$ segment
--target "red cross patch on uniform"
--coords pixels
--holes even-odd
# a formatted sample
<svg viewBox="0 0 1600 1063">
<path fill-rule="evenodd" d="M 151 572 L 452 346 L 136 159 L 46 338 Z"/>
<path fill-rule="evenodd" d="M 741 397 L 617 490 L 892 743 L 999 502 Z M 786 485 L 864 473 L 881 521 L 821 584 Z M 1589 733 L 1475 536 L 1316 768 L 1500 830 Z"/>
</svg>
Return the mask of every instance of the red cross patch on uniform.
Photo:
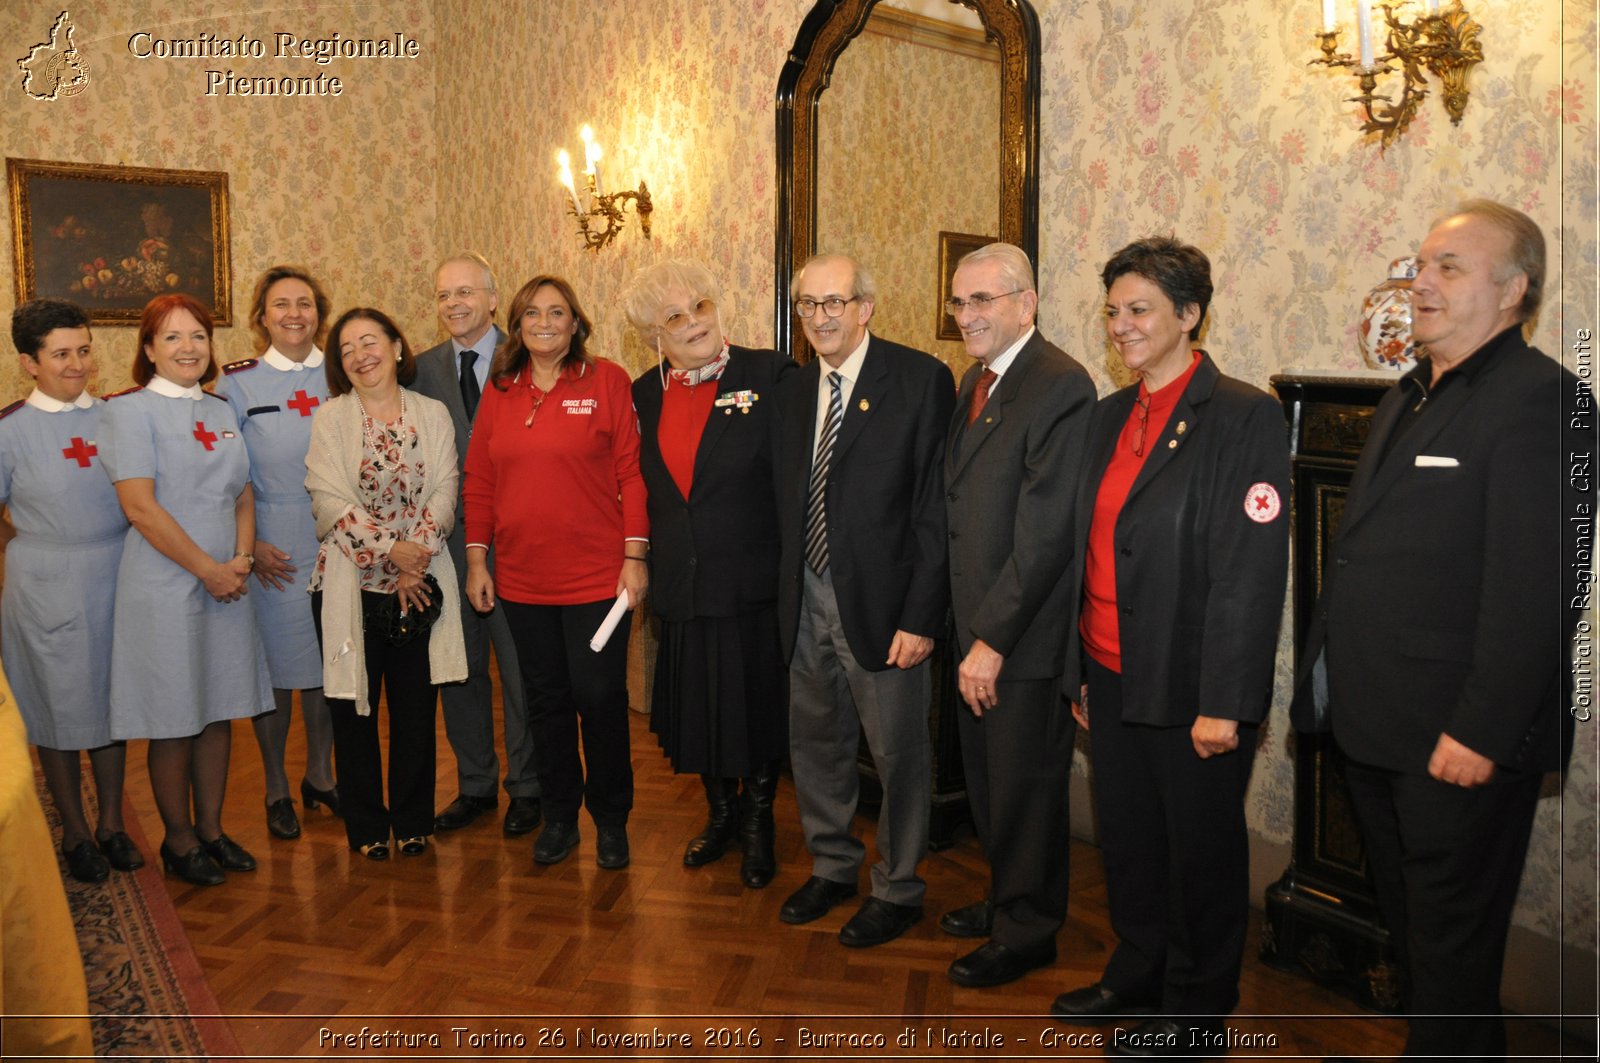
<svg viewBox="0 0 1600 1063">
<path fill-rule="evenodd" d="M 1260 523 L 1269 523 L 1278 517 L 1282 507 L 1280 497 L 1275 487 L 1268 482 L 1259 482 L 1250 486 L 1245 495 L 1244 508 L 1246 515 L 1253 521 Z"/>
</svg>

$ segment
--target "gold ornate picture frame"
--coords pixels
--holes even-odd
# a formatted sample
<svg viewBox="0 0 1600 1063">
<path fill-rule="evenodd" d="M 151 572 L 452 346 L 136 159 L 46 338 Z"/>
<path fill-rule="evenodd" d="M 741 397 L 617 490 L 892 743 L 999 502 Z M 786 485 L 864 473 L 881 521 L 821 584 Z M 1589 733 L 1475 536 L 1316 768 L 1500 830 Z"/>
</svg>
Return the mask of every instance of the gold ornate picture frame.
<svg viewBox="0 0 1600 1063">
<path fill-rule="evenodd" d="M 150 298 L 173 291 L 189 294 L 208 307 L 218 327 L 232 324 L 228 176 L 225 172 L 160 169 L 6 158 L 14 243 L 14 272 L 17 302 L 38 297 L 62 297 L 84 306 L 94 324 L 135 324 Z"/>
<path fill-rule="evenodd" d="M 937 288 L 935 309 L 937 338 L 944 340 L 961 340 L 961 332 L 953 316 L 948 313 L 945 304 L 951 296 L 953 275 L 961 258 L 965 255 L 997 241 L 997 237 L 972 234 L 942 231 L 938 235 L 939 244 Z"/>
</svg>

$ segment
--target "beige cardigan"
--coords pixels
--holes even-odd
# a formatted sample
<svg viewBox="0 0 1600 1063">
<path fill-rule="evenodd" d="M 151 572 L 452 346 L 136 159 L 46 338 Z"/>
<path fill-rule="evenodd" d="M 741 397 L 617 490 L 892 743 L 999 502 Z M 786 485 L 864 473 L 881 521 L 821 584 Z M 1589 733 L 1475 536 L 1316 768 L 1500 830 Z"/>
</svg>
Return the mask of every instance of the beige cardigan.
<svg viewBox="0 0 1600 1063">
<path fill-rule="evenodd" d="M 331 399 L 315 413 L 308 453 L 306 487 L 310 493 L 317 537 L 324 539 L 342 517 L 364 504 L 357 482 L 365 447 L 362 410 L 353 393 Z M 322 644 L 325 697 L 354 701 L 359 715 L 370 715 L 361 601 L 360 570 L 342 549 L 328 549 L 322 582 Z M 441 540 L 454 524 L 459 475 L 454 444 L 454 430 L 447 408 L 435 400 L 405 390 L 406 415 L 416 429 L 424 466 L 427 507 L 440 526 Z M 461 601 L 455 569 L 447 550 L 439 549 L 428 566 L 442 590 L 443 608 L 429 635 L 428 648 L 431 680 L 436 684 L 463 681 L 468 675 L 460 613 Z"/>
</svg>

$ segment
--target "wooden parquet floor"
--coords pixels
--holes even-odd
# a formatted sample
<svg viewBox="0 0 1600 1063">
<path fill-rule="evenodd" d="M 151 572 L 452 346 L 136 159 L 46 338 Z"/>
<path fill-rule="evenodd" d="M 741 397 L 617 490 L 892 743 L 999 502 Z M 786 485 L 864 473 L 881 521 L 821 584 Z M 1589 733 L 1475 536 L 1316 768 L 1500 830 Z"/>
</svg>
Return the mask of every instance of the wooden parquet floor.
<svg viewBox="0 0 1600 1063">
<path fill-rule="evenodd" d="M 641 715 L 631 714 L 636 787 L 631 868 L 611 873 L 595 867 L 592 825 L 585 820 L 581 847 L 562 864 L 540 868 L 531 861 L 532 838 L 504 839 L 497 816 L 435 839 L 425 855 L 374 864 L 347 850 L 341 823 L 325 812 L 302 813 L 303 837 L 292 842 L 270 841 L 264 825 L 261 764 L 248 726 L 237 724 L 225 828 L 260 859 L 261 868 L 208 890 L 165 880 L 213 989 L 248 1058 L 413 1058 L 419 1056 L 530 1058 L 846 1057 L 1036 1059 L 1103 1054 L 1086 1038 L 1111 1037 L 1114 1027 L 1059 1027 L 1044 1016 L 1054 994 L 1095 980 L 1112 945 L 1097 849 L 1076 843 L 1071 854 L 1074 894 L 1056 965 L 1003 988 L 979 991 L 957 988 L 944 975 L 949 962 L 973 945 L 941 934 L 936 916 L 981 895 L 988 871 L 971 837 L 925 861 L 929 908 L 924 921 L 891 945 L 847 950 L 835 938 L 853 903 L 806 927 L 787 927 L 776 918 L 783 899 L 810 874 L 788 778 L 778 794 L 779 876 L 767 890 L 747 891 L 738 882 L 736 853 L 700 870 L 681 865 L 682 846 L 704 820 L 699 780 L 672 775 Z M 1369 1014 L 1302 979 L 1271 970 L 1255 960 L 1252 941 L 1234 1031 L 1274 1037 L 1273 1047 L 1234 1046 L 1231 1059 L 1395 1055 L 1403 1039 L 1402 1023 Z M 128 791 L 153 848 L 161 837 L 139 747 L 129 757 Z M 440 806 L 455 795 L 454 763 L 440 721 L 438 791 Z M 298 783 L 304 759 L 298 720 L 290 741 L 290 779 Z M 860 1047 L 825 1038 L 866 1037 Z"/>
</svg>

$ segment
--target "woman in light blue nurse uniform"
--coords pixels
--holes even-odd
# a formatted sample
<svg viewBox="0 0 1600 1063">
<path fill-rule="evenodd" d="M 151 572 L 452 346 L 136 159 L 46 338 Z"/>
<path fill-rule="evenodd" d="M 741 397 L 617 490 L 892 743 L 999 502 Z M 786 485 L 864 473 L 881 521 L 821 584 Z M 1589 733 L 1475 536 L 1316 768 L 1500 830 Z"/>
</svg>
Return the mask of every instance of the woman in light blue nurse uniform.
<svg viewBox="0 0 1600 1063">
<path fill-rule="evenodd" d="M 168 294 L 154 298 L 144 309 L 132 377 L 144 387 L 112 396 L 102 422 L 101 459 L 130 523 L 117 580 L 110 687 L 112 737 L 149 739 L 149 774 L 166 835 L 160 850 L 165 869 L 194 885 L 220 885 L 227 871 L 253 870 L 256 860 L 223 831 L 221 821 L 234 719 L 253 717 L 272 708 L 271 688 L 253 611 L 243 600 L 254 559 L 255 519 L 248 458 L 232 408 L 200 387 L 217 375 L 211 352 L 212 321 L 208 312 L 187 294 Z"/>
<path fill-rule="evenodd" d="M 9 508 L 10 524 L 0 523 L 8 576 L 0 604 L 0 651 L 31 743 L 36 746 L 48 789 L 62 821 L 62 849 L 71 875 L 82 882 L 104 882 L 111 868 L 131 872 L 145 861 L 124 830 L 122 807 L 126 744 L 111 741 L 108 694 L 114 582 L 128 524 L 97 458 L 103 403 L 85 392 L 93 366 L 88 316 L 79 306 L 54 298 L 26 302 L 12 311 L 11 334 L 25 370 L 36 382 L 31 394 L 0 412 L 0 504 Z M 82 797 L 81 753 L 88 750 L 98 803 L 97 826 L 91 832 Z"/>
<path fill-rule="evenodd" d="M 301 834 L 284 765 L 294 690 L 299 690 L 307 745 L 305 774 L 300 783 L 301 798 L 309 810 L 324 804 L 338 814 L 339 798 L 334 782 L 332 721 L 322 693 L 322 668 L 307 585 L 318 547 L 309 494 L 304 485 L 312 415 L 327 401 L 328 390 L 319 341 L 330 304 L 319 283 L 303 267 L 280 265 L 268 269 L 257 282 L 249 318 L 262 356 L 225 365 L 213 392 L 228 401 L 240 423 L 249 455 L 256 508 L 255 574 L 258 584 L 251 594 L 271 677 L 275 710 L 252 720 L 265 771 L 267 827 L 272 836 L 289 840 Z"/>
</svg>

